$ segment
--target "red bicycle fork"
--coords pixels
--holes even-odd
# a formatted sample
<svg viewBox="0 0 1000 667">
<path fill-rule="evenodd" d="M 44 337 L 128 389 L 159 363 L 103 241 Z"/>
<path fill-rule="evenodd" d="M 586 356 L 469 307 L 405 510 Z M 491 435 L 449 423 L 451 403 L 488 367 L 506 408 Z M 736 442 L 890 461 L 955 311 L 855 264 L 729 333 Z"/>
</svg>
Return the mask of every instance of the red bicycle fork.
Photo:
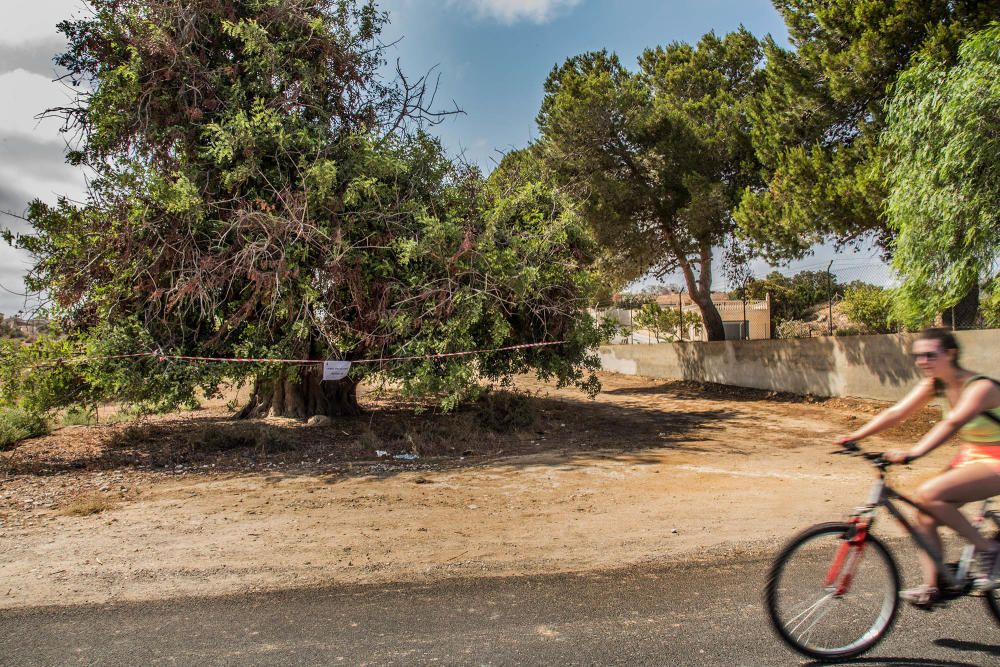
<svg viewBox="0 0 1000 667">
<path fill-rule="evenodd" d="M 868 525 L 858 519 L 852 519 L 851 535 L 839 545 L 833 561 L 827 573 L 824 584 L 824 588 L 833 588 L 834 596 L 841 596 L 847 593 L 853 578 L 856 567 L 862 558 L 867 540 L 868 530 Z"/>
</svg>

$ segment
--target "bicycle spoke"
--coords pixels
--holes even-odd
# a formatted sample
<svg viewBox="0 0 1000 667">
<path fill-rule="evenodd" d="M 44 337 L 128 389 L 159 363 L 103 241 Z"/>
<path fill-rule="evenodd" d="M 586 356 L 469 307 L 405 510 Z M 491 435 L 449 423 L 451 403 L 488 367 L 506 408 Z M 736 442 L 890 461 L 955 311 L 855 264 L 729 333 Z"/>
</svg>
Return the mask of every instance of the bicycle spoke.
<svg viewBox="0 0 1000 667">
<path fill-rule="evenodd" d="M 802 639 L 808 643 L 812 633 L 816 626 L 830 611 L 830 605 L 826 605 L 825 609 L 820 610 L 819 614 L 812 622 L 804 633 L 798 634 L 799 629 L 813 614 L 823 604 L 832 601 L 834 597 L 832 593 L 821 598 L 796 617 L 789 622 L 794 622 L 800 617 L 805 617 L 789 631 Z"/>
<path fill-rule="evenodd" d="M 860 654 L 879 640 L 893 621 L 897 604 L 898 576 L 893 563 L 882 545 L 873 537 L 862 550 L 844 553 L 844 536 L 850 528 L 847 524 L 822 524 L 803 532 L 782 551 L 771 570 L 767 587 L 767 603 L 772 625 L 783 639 L 799 652 L 812 657 L 840 659 Z M 850 577 L 850 586 L 843 586 L 844 577 Z"/>
</svg>

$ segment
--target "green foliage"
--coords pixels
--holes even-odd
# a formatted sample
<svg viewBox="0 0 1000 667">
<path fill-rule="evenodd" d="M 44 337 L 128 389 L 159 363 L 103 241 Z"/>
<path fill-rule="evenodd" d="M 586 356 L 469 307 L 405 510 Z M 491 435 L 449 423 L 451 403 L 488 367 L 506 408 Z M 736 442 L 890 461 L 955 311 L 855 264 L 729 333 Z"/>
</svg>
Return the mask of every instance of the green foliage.
<svg viewBox="0 0 1000 667">
<path fill-rule="evenodd" d="M 877 286 L 856 281 L 849 284 L 845 287 L 841 304 L 843 311 L 853 323 L 860 326 L 864 333 L 878 334 L 883 333 L 891 333 L 898 330 L 898 326 L 893 314 L 894 291 Z"/>
<path fill-rule="evenodd" d="M 889 88 L 914 56 L 941 64 L 952 62 L 962 38 L 1000 16 L 1000 2 L 886 2 L 882 0 L 776 0 L 775 4 L 787 24 L 793 49 L 786 51 L 770 41 L 766 42 L 766 88 L 749 111 L 755 148 L 767 181 L 766 189 L 748 189 L 735 215 L 743 234 L 752 239 L 771 261 L 801 256 L 812 244 L 831 238 L 842 244 L 859 244 L 872 238 L 887 251 L 891 248 L 892 231 L 888 225 L 884 205 L 887 192 L 879 167 L 884 154 L 879 140 L 886 125 L 883 104 Z"/>
<path fill-rule="evenodd" d="M 980 309 L 980 315 L 984 326 L 991 328 L 1000 328 L 1000 278 L 995 278 L 989 281 L 981 292 Z"/>
<path fill-rule="evenodd" d="M 792 319 L 779 322 L 776 327 L 775 332 L 777 338 L 782 339 L 787 339 L 809 337 L 812 335 L 812 330 L 807 322 Z"/>
<path fill-rule="evenodd" d="M 96 410 L 88 410 L 76 408 L 71 408 L 62 415 L 59 422 L 61 426 L 75 426 L 79 425 L 86 426 L 97 424 L 97 414 Z"/>
<path fill-rule="evenodd" d="M 959 48 L 958 62 L 949 68 L 929 57 L 920 58 L 900 76 L 887 107 L 887 128 L 883 142 L 886 157 L 884 166 L 889 187 L 888 216 L 898 235 L 893 262 L 902 279 L 898 303 L 899 317 L 914 329 L 931 321 L 937 313 L 958 303 L 970 290 L 995 277 L 1000 256 L 1000 165 L 997 160 L 1000 144 L 1000 24 L 970 36 Z"/>
<path fill-rule="evenodd" d="M 631 310 L 639 309 L 645 305 L 655 302 L 655 296 L 647 293 L 621 293 L 615 302 L 615 306 L 622 309 Z"/>
<path fill-rule="evenodd" d="M 811 307 L 843 294 L 843 287 L 838 284 L 835 276 L 822 271 L 802 271 L 790 277 L 784 275 L 774 270 L 762 279 L 753 279 L 748 282 L 745 290 L 740 288 L 729 293 L 732 299 L 748 298 L 761 301 L 769 294 L 771 299 L 772 317 L 777 322 L 803 319 L 809 316 Z"/>
<path fill-rule="evenodd" d="M 18 407 L 0 407 L 0 450 L 12 447 L 23 440 L 48 433 L 48 426 L 44 419 L 38 415 Z"/>
<path fill-rule="evenodd" d="M 182 363 L 162 363 L 156 357 L 112 358 L 119 355 L 156 350 L 156 345 L 138 322 L 131 320 L 116 324 L 104 323 L 90 330 L 59 337 L 43 336 L 31 344 L 8 348 L 0 358 L 0 405 L 19 405 L 34 413 L 44 413 L 69 405 L 86 412 L 107 401 L 121 402 L 132 414 L 161 412 L 194 402 L 199 388 L 208 396 L 218 396 L 227 369 L 219 365 L 204 366 Z M 52 359 L 68 359 L 54 363 Z"/>
<path fill-rule="evenodd" d="M 501 383 L 526 370 L 595 392 L 599 330 L 584 310 L 595 294 L 594 243 L 572 209 L 539 179 L 529 156 L 510 156 L 489 180 L 448 160 L 439 142 L 409 123 L 423 112 L 421 90 L 381 79 L 382 51 L 377 37 L 386 19 L 372 4 L 348 0 L 197 2 L 192 6 L 167 0 L 94 0 L 90 17 L 60 25 L 69 42 L 60 62 L 86 90 L 66 112 L 67 127 L 82 137 L 68 158 L 96 172 L 83 205 L 62 198 L 54 207 L 35 201 L 28 214 L 34 230 L 17 241 L 36 261 L 27 284 L 52 295 L 63 332 L 6 355 L 0 364 L 1 398 L 42 412 L 72 405 L 86 408 L 107 400 L 125 401 L 138 413 L 191 404 L 198 389 L 211 397 L 223 380 L 302 380 L 298 369 L 247 365 L 164 363 L 153 357 L 107 359 L 113 355 L 153 351 L 194 356 L 364 360 L 495 348 L 522 343 L 565 340 L 567 344 L 513 352 L 353 367 L 351 383 L 375 373 L 400 382 L 405 392 L 437 395 L 446 409 L 475 394 L 479 380 Z M 38 365 L 76 353 L 103 359 L 76 363 Z"/>
<path fill-rule="evenodd" d="M 723 338 L 722 322 L 710 300 L 712 248 L 724 242 L 733 229 L 731 212 L 743 188 L 756 182 L 758 169 L 749 138 L 746 107 L 759 88 L 760 45 L 747 31 L 741 29 L 722 38 L 707 33 L 696 46 L 678 43 L 646 50 L 639 59 L 639 72 L 629 73 L 615 55 L 602 51 L 576 55 L 552 70 L 545 84 L 545 96 L 537 118 L 542 137 L 540 145 L 544 163 L 558 184 L 568 192 L 603 250 L 602 272 L 615 284 L 623 285 L 651 272 L 662 275 L 681 269 L 690 294 L 699 296 L 711 338 Z"/>
<path fill-rule="evenodd" d="M 634 323 L 636 328 L 650 330 L 657 342 L 678 340 L 682 329 L 686 337 L 691 330 L 695 335 L 700 335 L 703 324 L 698 314 L 691 312 L 682 312 L 672 308 L 664 308 L 654 302 L 650 302 L 643 305 L 634 315 Z"/>
</svg>

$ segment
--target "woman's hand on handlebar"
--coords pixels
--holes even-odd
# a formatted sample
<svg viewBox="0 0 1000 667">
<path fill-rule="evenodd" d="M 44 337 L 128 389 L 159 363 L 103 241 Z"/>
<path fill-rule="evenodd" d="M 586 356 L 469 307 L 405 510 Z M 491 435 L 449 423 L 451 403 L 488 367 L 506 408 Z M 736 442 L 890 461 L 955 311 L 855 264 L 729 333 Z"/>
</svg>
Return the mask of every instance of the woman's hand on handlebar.
<svg viewBox="0 0 1000 667">
<path fill-rule="evenodd" d="M 883 453 L 883 458 L 890 463 L 899 464 L 905 464 L 910 462 L 914 458 L 908 451 L 893 449 L 894 450 L 889 450 Z"/>
<path fill-rule="evenodd" d="M 837 443 L 842 450 L 856 450 L 858 447 L 858 443 L 857 439 L 849 436 L 844 436 L 837 439 Z"/>
</svg>

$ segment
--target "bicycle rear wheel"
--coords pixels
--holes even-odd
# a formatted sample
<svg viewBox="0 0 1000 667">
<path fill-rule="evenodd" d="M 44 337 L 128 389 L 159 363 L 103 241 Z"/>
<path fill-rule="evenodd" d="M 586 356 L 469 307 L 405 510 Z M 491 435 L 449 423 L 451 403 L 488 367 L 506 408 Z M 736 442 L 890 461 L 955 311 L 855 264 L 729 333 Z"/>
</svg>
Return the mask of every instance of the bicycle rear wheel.
<svg viewBox="0 0 1000 667">
<path fill-rule="evenodd" d="M 984 601 L 994 620 L 998 624 L 1000 624 L 1000 590 L 992 590 L 984 593 Z M 1000 532 L 998 532 L 993 535 L 994 540 L 1000 541 Z"/>
<path fill-rule="evenodd" d="M 779 553 L 770 570 L 765 588 L 766 608 L 774 630 L 791 648 L 808 657 L 825 660 L 847 659 L 860 655 L 878 643 L 892 626 L 897 612 L 900 581 L 897 567 L 890 554 L 876 538 L 868 534 L 863 545 L 850 545 L 851 523 L 822 523 L 797 534 Z"/>
</svg>

